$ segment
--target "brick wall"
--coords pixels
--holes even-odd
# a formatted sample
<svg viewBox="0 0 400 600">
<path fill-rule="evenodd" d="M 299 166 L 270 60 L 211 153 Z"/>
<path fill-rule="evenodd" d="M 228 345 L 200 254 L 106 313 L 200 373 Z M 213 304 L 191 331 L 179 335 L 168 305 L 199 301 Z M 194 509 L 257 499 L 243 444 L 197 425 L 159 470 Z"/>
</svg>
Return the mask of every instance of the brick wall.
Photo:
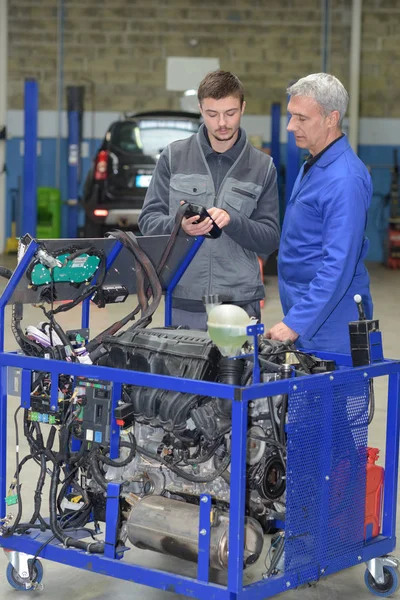
<svg viewBox="0 0 400 600">
<path fill-rule="evenodd" d="M 271 102 L 285 102 L 285 89 L 289 82 L 309 73 L 321 70 L 321 0 L 65 0 L 64 55 L 64 85 L 87 85 L 85 106 L 89 110 L 136 110 L 162 108 L 179 108 L 179 93 L 165 91 L 166 56 L 219 57 L 222 68 L 233 71 L 244 82 L 248 106 L 247 113 L 254 114 L 269 114 Z M 40 83 L 40 109 L 56 109 L 57 75 L 57 0 L 9 0 L 9 109 L 17 109 L 23 106 L 23 79 L 34 76 Z M 399 87 L 400 55 L 400 0 L 364 0 L 361 87 L 361 117 L 400 117 Z M 331 63 L 330 69 L 348 88 L 351 17 L 351 0 L 332 0 Z"/>
</svg>

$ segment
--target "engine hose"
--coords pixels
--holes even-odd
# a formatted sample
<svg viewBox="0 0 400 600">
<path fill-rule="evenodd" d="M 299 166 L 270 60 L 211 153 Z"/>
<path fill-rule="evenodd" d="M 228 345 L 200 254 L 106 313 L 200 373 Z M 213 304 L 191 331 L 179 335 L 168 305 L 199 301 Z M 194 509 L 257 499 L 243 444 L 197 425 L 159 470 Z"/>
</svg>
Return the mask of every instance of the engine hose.
<svg viewBox="0 0 400 600">
<path fill-rule="evenodd" d="M 84 456 L 87 451 L 88 445 L 87 441 L 86 440 L 81 443 L 81 446 L 77 452 L 71 455 L 70 456 L 69 464 L 71 465 L 75 465 L 80 462 L 80 461 Z"/>
<path fill-rule="evenodd" d="M 2 277 L 8 280 L 10 279 L 12 275 L 12 271 L 9 269 L 5 267 L 0 266 L 0 277 Z"/>
<path fill-rule="evenodd" d="M 89 461 L 90 466 L 92 474 L 93 477 L 97 484 L 105 491 L 107 491 L 108 483 L 106 479 L 103 476 L 100 469 L 99 465 L 98 460 L 95 454 L 91 454 Z"/>
<path fill-rule="evenodd" d="M 144 287 L 144 280 L 143 273 L 146 276 L 152 290 L 153 298 L 152 304 L 149 306 L 147 301 L 148 295 L 143 288 L 137 290 L 137 294 L 141 299 L 141 303 L 130 313 L 122 319 L 116 322 L 98 335 L 85 346 L 90 355 L 92 351 L 97 354 L 102 343 L 105 337 L 113 335 L 122 328 L 125 324 L 134 319 L 139 310 L 142 309 L 142 313 L 141 317 L 129 330 L 139 327 L 144 327 L 151 322 L 152 316 L 158 307 L 162 297 L 162 289 L 160 281 L 156 271 L 152 263 L 144 251 L 140 248 L 134 235 L 127 235 L 132 232 L 113 231 L 112 236 L 122 243 L 135 258 L 137 275 L 140 272 L 140 278 Z"/>
<path fill-rule="evenodd" d="M 20 324 L 22 320 L 23 316 L 23 305 L 20 301 L 12 305 L 12 310 L 11 329 L 15 339 L 23 352 L 27 355 L 37 357 L 43 355 L 43 348 L 38 344 L 28 338 L 23 332 Z"/>
<path fill-rule="evenodd" d="M 97 456 L 98 461 L 110 466 L 117 467 L 123 467 L 128 465 L 133 459 L 136 453 L 136 439 L 130 432 L 128 435 L 130 442 L 120 442 L 120 448 L 123 447 L 130 448 L 130 452 L 128 456 L 124 459 L 120 461 L 113 460 L 108 457 L 101 454 Z M 109 451 L 109 445 L 106 451 Z"/>
<path fill-rule="evenodd" d="M 273 397 L 269 396 L 267 398 L 270 416 L 270 420 L 272 428 L 273 437 L 276 442 L 280 445 L 279 435 L 277 427 L 275 420 L 274 413 L 272 398 Z M 283 465 L 287 465 L 284 459 L 283 453 L 280 447 L 278 447 L 278 452 L 281 459 Z"/>
<path fill-rule="evenodd" d="M 207 476 L 200 476 L 192 475 L 173 465 L 172 465 L 160 457 L 138 446 L 137 447 L 137 451 L 147 457 L 156 460 L 162 464 L 167 467 L 177 475 L 194 483 L 207 483 L 211 482 L 222 474 L 226 470 L 230 463 L 230 457 L 228 453 L 221 463 L 220 467 L 213 473 Z"/>
<path fill-rule="evenodd" d="M 219 364 L 219 381 L 226 384 L 233 385 L 241 385 L 241 380 L 245 365 L 244 361 L 240 359 L 221 358 Z"/>
<path fill-rule="evenodd" d="M 42 491 L 45 483 L 46 473 L 46 456 L 42 453 L 40 457 L 41 466 L 40 467 L 40 473 L 35 492 L 34 497 L 34 512 L 29 522 L 31 524 L 35 524 L 38 518 L 39 518 L 42 524 L 44 524 L 44 520 L 41 518 L 40 513 L 42 498 Z"/>
<path fill-rule="evenodd" d="M 230 484 L 230 474 L 228 470 L 226 469 L 225 471 L 221 473 L 221 477 L 229 486 Z M 214 465 L 218 470 L 219 466 L 219 457 L 216 455 L 214 455 Z"/>
<path fill-rule="evenodd" d="M 100 554 L 104 553 L 104 542 L 85 542 L 81 540 L 77 540 L 66 535 L 59 525 L 57 518 L 57 490 L 59 482 L 60 470 L 60 464 L 56 464 L 53 471 L 51 479 L 49 503 L 50 509 L 50 527 L 55 537 L 67 547 L 72 547 L 83 550 L 90 553 L 98 553 Z"/>
<path fill-rule="evenodd" d="M 286 416 L 288 405 L 288 394 L 284 394 L 281 407 L 281 411 L 279 427 L 279 432 L 280 444 L 285 445 L 286 438 L 285 433 Z"/>
<path fill-rule="evenodd" d="M 214 456 L 215 452 L 215 451 L 221 444 L 220 440 L 217 440 L 217 441 L 211 448 L 206 455 L 187 459 L 184 459 L 183 462 L 187 465 L 196 464 L 200 464 L 204 463 L 208 461 Z"/>
<path fill-rule="evenodd" d="M 138 298 L 140 293 L 142 306 L 146 308 L 140 320 L 133 325 L 129 330 L 142 326 L 144 327 L 151 322 L 152 317 L 160 302 L 162 295 L 162 290 L 159 277 L 164 268 L 173 248 L 181 226 L 182 220 L 186 211 L 186 205 L 182 205 L 178 209 L 175 216 L 174 226 L 167 244 L 156 269 L 154 269 L 153 265 L 144 251 L 140 248 L 135 236 L 130 232 L 115 231 L 111 234 L 128 248 L 127 249 L 134 255 L 138 268 L 136 274 L 140 273 L 141 282 L 145 286 L 140 290 L 138 290 Z M 94 363 L 99 358 L 102 346 L 101 343 L 105 337 L 113 335 L 122 328 L 125 324 L 134 319 L 140 308 L 140 304 L 131 313 L 102 332 L 87 344 L 87 349 Z M 150 307 L 147 300 L 150 296 L 150 289 L 153 296 L 153 301 Z M 146 280 L 141 276 L 144 273 Z"/>
</svg>

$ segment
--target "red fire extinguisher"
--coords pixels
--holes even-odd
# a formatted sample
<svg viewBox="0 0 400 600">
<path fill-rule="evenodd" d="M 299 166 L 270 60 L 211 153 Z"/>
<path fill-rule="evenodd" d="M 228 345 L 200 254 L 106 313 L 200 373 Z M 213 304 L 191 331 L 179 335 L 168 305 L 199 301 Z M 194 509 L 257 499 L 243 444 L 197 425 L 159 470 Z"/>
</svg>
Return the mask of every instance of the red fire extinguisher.
<svg viewBox="0 0 400 600">
<path fill-rule="evenodd" d="M 368 540 L 379 535 L 381 528 L 382 510 L 382 506 L 384 483 L 384 467 L 375 464 L 379 456 L 379 449 L 368 447 L 367 450 L 366 487 L 366 497 L 365 518 L 364 531 L 365 539 Z"/>
</svg>

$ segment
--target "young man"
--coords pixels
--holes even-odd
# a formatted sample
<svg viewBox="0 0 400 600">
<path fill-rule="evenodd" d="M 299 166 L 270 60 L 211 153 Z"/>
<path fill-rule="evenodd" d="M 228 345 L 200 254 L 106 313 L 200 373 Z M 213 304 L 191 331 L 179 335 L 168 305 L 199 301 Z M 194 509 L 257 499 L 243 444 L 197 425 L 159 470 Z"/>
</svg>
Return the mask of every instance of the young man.
<svg viewBox="0 0 400 600">
<path fill-rule="evenodd" d="M 183 200 L 203 206 L 223 232 L 218 239 L 206 239 L 174 291 L 172 319 L 174 325 L 184 325 L 194 329 L 205 329 L 207 319 L 202 299 L 204 295 L 219 294 L 220 300 L 242 306 L 250 316 L 260 317 L 259 304 L 264 295 L 257 255 L 269 255 L 278 247 L 279 239 L 277 182 L 275 168 L 270 157 L 251 146 L 240 124 L 245 105 L 242 84 L 234 74 L 220 70 L 208 74 L 201 83 L 198 90 L 199 106 L 204 122 L 198 133 L 187 139 L 175 142 L 166 148 L 161 155 L 149 187 L 139 221 L 139 226 L 143 235 L 168 234 L 172 231 L 175 214 Z M 209 217 L 199 224 L 197 215 L 182 220 L 182 229 L 188 236 L 206 235 L 213 227 Z"/>
<path fill-rule="evenodd" d="M 361 294 L 367 318 L 372 318 L 372 304 L 369 286 L 369 276 L 363 262 L 368 250 L 368 241 L 365 235 L 368 208 L 372 197 L 371 178 L 365 166 L 352 150 L 340 127 L 348 105 L 348 94 L 341 82 L 331 74 L 319 73 L 302 78 L 287 90 L 290 95 L 288 110 L 291 115 L 288 130 L 294 133 L 297 146 L 308 149 L 311 155 L 300 170 L 285 215 L 278 261 L 280 298 L 285 318 L 267 332 L 266 336 L 272 339 L 297 341 L 297 345 L 308 350 L 326 350 L 346 353 L 350 352 L 348 322 L 358 318 L 357 306 L 354 300 L 354 294 Z"/>
</svg>

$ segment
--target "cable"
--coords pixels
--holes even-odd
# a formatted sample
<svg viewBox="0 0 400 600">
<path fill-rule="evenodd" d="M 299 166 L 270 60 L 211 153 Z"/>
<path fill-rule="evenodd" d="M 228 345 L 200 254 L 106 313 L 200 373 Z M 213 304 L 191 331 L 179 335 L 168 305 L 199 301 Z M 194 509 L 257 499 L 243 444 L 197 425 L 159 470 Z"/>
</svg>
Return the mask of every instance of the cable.
<svg viewBox="0 0 400 600">
<path fill-rule="evenodd" d="M 167 467 L 172 471 L 185 479 L 194 483 L 208 483 L 212 481 L 218 477 L 226 470 L 230 463 L 230 457 L 228 453 L 221 462 L 220 466 L 215 472 L 210 474 L 206 476 L 198 476 L 192 475 L 173 465 L 166 461 L 160 457 L 138 446 L 137 447 L 137 451 L 142 454 L 152 459 L 156 460 Z"/>
<path fill-rule="evenodd" d="M 49 501 L 50 511 L 50 527 L 55 537 L 67 547 L 72 547 L 80 549 L 90 553 L 104 553 L 104 542 L 87 543 L 81 540 L 77 540 L 66 535 L 60 526 L 57 520 L 57 493 L 60 471 L 60 465 L 56 463 L 51 480 Z"/>
<path fill-rule="evenodd" d="M 123 447 L 130 448 L 130 452 L 128 456 L 124 459 L 120 461 L 117 461 L 110 458 L 99 453 L 98 460 L 110 466 L 116 467 L 120 467 L 127 466 L 133 459 L 136 453 L 136 440 L 132 433 L 128 433 L 128 437 L 131 443 L 120 441 L 119 447 Z M 107 446 L 103 451 L 109 451 L 110 446 Z"/>
<path fill-rule="evenodd" d="M 17 416 L 22 407 L 20 405 L 16 410 L 14 414 L 15 437 L 16 443 L 16 478 L 16 488 L 18 503 L 18 510 L 16 518 L 13 524 L 7 531 L 7 536 L 13 535 L 21 519 L 22 515 L 22 499 L 20 491 L 19 468 L 19 434 Z"/>
</svg>

